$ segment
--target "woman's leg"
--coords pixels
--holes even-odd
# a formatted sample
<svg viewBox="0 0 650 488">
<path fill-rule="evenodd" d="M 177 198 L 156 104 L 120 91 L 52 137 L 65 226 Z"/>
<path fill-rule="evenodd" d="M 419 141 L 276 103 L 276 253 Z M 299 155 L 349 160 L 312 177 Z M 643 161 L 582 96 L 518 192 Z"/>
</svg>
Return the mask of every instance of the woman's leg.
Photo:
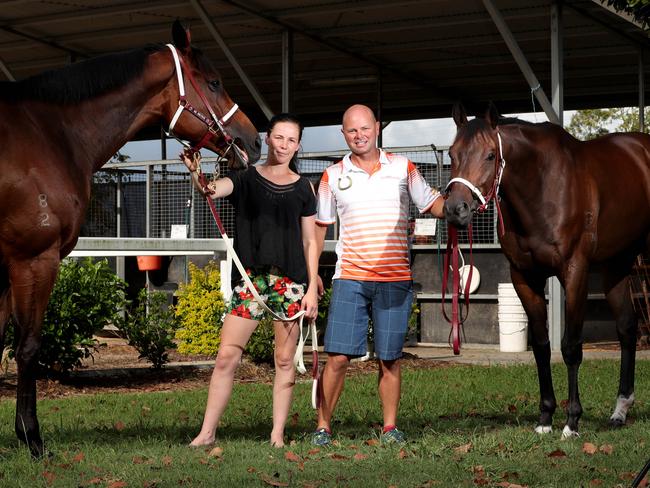
<svg viewBox="0 0 650 488">
<path fill-rule="evenodd" d="M 221 342 L 216 360 L 209 387 L 207 403 L 201 430 L 191 443 L 190 446 L 197 446 L 208 445 L 214 442 L 217 426 L 231 396 L 235 371 L 238 365 L 246 344 L 257 325 L 257 321 L 229 314 L 225 318 L 221 333 Z"/>
<path fill-rule="evenodd" d="M 291 403 L 293 389 L 295 382 L 295 371 L 293 360 L 296 349 L 299 332 L 298 322 L 286 322 L 274 321 L 275 337 L 275 349 L 274 353 L 275 367 L 275 378 L 273 390 L 273 426 L 271 434 L 271 444 L 281 448 L 284 444 L 284 430 Z"/>
</svg>

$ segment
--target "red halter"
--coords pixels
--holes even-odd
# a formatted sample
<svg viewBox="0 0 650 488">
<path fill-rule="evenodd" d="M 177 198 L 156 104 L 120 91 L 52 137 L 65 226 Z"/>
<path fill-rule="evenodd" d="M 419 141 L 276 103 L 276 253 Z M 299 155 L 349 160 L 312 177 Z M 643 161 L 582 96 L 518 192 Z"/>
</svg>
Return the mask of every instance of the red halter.
<svg viewBox="0 0 650 488">
<path fill-rule="evenodd" d="M 179 140 L 184 146 L 188 147 L 191 152 L 198 152 L 211 139 L 219 135 L 223 136 L 217 144 L 217 148 L 224 149 L 224 154 L 232 148 L 239 152 L 239 148 L 234 143 L 233 139 L 228 133 L 225 128 L 228 122 L 238 109 L 238 105 L 234 104 L 231 108 L 224 116 L 220 118 L 216 115 L 207 99 L 198 85 L 190 70 L 187 67 L 184 59 L 180 56 L 175 47 L 171 44 L 166 44 L 172 53 L 175 65 L 175 70 L 177 75 L 179 90 L 179 106 L 174 115 L 171 121 L 167 135 L 176 138 L 172 132 L 178 120 L 183 112 L 187 111 L 202 122 L 207 126 L 207 130 L 199 142 L 194 145 L 190 146 Z M 210 115 L 209 117 L 205 115 L 187 101 L 185 93 L 185 87 L 183 78 L 184 74 L 188 78 Z"/>
<path fill-rule="evenodd" d="M 448 231 L 447 248 L 444 262 L 441 305 L 444 318 L 451 324 L 450 338 L 455 356 L 460 353 L 460 330 L 469 313 L 469 289 L 473 272 L 472 235 L 472 223 L 468 227 L 468 237 L 470 249 L 470 268 L 465 284 L 465 291 L 460 290 L 460 276 L 458 262 L 458 255 L 459 251 L 457 229 L 454 225 L 448 225 Z M 487 208 L 490 201 L 494 200 L 499 223 L 500 236 L 504 235 L 504 226 L 499 203 L 498 193 L 506 162 L 503 156 L 502 143 L 500 134 L 497 129 L 498 152 L 495 158 L 495 176 L 489 192 L 484 196 L 478 188 L 466 179 L 458 177 L 451 179 L 447 185 L 446 192 L 448 192 L 452 184 L 457 183 L 464 184 L 478 199 L 482 204 L 476 208 L 476 213 L 483 213 Z M 452 270 L 452 316 L 450 321 L 445 310 L 445 294 L 448 281 L 448 275 L 450 255 Z M 459 295 L 462 291 L 464 296 L 466 309 L 465 317 L 461 317 L 459 306 Z"/>
</svg>

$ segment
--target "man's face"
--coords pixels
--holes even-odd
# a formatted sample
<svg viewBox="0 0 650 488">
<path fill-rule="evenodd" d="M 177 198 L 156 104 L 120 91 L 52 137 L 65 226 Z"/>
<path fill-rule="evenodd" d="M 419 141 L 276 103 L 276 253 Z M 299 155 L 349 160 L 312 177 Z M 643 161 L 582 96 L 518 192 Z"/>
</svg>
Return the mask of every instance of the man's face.
<svg viewBox="0 0 650 488">
<path fill-rule="evenodd" d="M 368 110 L 354 110 L 345 114 L 342 130 L 346 143 L 353 154 L 361 156 L 377 150 L 376 142 L 379 130 L 379 123 L 374 120 L 374 116 Z"/>
</svg>

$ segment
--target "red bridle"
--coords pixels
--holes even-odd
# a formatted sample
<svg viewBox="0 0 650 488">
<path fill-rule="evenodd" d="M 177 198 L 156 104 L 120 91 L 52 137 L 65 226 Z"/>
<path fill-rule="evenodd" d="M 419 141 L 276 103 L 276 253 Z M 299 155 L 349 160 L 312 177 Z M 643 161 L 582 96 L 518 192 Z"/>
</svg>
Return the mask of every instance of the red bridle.
<svg viewBox="0 0 650 488">
<path fill-rule="evenodd" d="M 238 105 L 234 104 L 228 112 L 220 118 L 216 114 L 194 78 L 190 69 L 188 69 L 185 61 L 179 54 L 176 49 L 172 44 L 166 44 L 173 56 L 178 81 L 179 91 L 179 106 L 171 120 L 167 135 L 177 139 L 192 152 L 197 152 L 203 147 L 213 138 L 217 139 L 217 147 L 223 150 L 224 154 L 234 147 L 236 151 L 240 152 L 233 139 L 228 133 L 225 128 L 229 121 L 238 109 Z M 199 142 L 193 145 L 189 146 L 174 135 L 173 130 L 183 111 L 187 111 L 202 122 L 207 126 L 207 130 Z M 210 115 L 209 117 L 196 108 L 187 100 L 185 92 L 184 75 L 188 78 Z M 221 136 L 220 140 L 217 136 Z"/>
<path fill-rule="evenodd" d="M 468 225 L 468 236 L 470 251 L 470 268 L 465 284 L 464 296 L 466 309 L 465 317 L 461 318 L 459 309 L 460 277 L 458 262 L 459 247 L 458 246 L 457 227 L 448 224 L 448 231 L 447 248 L 444 262 L 441 305 L 443 316 L 451 325 L 450 337 L 455 356 L 460 353 L 460 328 L 467 318 L 469 310 L 469 289 L 473 272 L 472 237 L 472 222 Z M 506 162 L 503 156 L 502 143 L 500 134 L 497 129 L 498 151 L 495 157 L 495 176 L 489 192 L 484 196 L 480 190 L 468 180 L 458 177 L 451 179 L 445 189 L 446 193 L 454 183 L 459 183 L 465 186 L 478 198 L 481 203 L 476 209 L 476 213 L 483 213 L 487 208 L 490 202 L 494 200 L 499 222 L 500 237 L 505 233 L 498 195 L 501 181 Z M 452 316 L 450 320 L 447 315 L 444 307 L 450 257 L 452 269 Z"/>
</svg>

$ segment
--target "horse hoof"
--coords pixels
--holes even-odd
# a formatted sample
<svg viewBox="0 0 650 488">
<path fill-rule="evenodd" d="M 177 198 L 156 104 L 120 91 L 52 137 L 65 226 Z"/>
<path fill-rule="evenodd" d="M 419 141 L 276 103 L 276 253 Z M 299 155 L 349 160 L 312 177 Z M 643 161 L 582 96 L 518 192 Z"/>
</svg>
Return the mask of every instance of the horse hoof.
<svg viewBox="0 0 650 488">
<path fill-rule="evenodd" d="M 579 432 L 572 429 L 567 425 L 563 428 L 562 435 L 562 439 L 565 439 L 576 438 L 580 436 Z"/>
<path fill-rule="evenodd" d="M 548 425 L 539 425 L 535 427 L 535 432 L 538 434 L 547 434 L 552 432 L 552 426 Z"/>
<path fill-rule="evenodd" d="M 613 417 L 609 419 L 609 423 L 610 427 L 615 428 L 621 428 L 626 425 L 625 424 L 625 420 L 620 418 L 615 418 Z"/>
</svg>

